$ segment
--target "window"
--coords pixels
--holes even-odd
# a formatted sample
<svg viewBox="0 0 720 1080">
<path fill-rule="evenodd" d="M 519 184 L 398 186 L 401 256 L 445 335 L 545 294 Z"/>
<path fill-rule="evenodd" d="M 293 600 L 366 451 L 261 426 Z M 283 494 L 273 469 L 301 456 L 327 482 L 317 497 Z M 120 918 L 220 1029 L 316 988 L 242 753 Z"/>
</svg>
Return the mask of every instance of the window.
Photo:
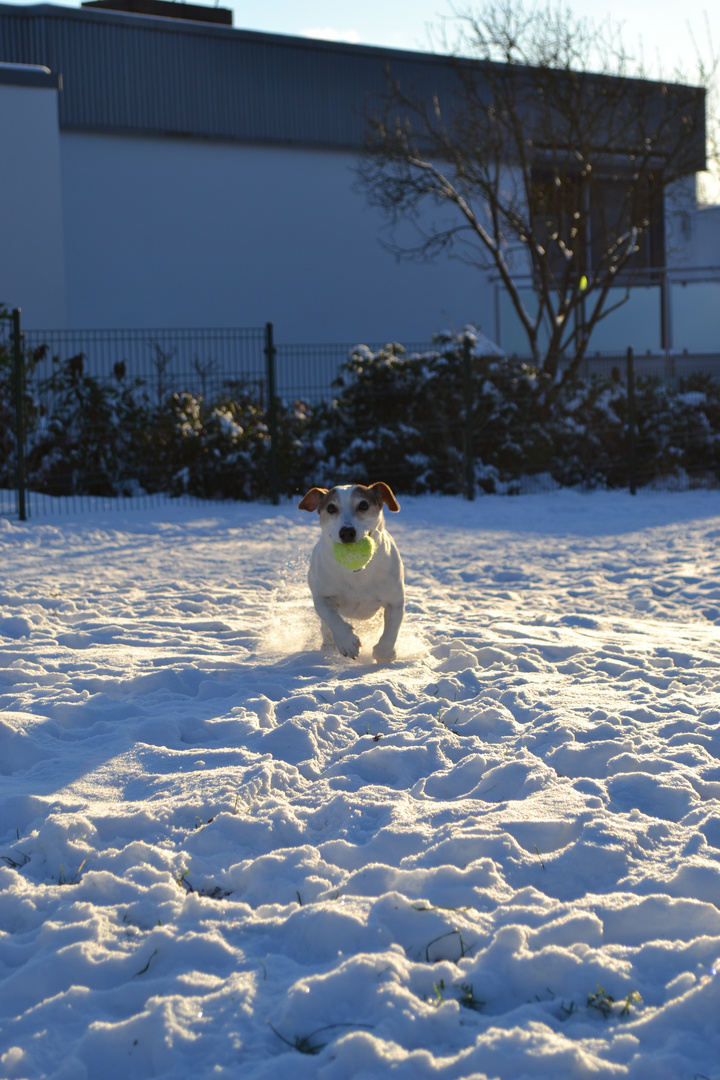
<svg viewBox="0 0 720 1080">
<path fill-rule="evenodd" d="M 593 270 L 601 266 L 612 246 L 620 238 L 629 234 L 633 223 L 637 228 L 638 250 L 626 266 L 623 278 L 635 271 L 647 271 L 665 266 L 665 236 L 662 186 L 658 178 L 651 177 L 639 183 L 622 174 L 591 177 L 572 172 L 561 174 L 558 170 L 533 169 L 531 188 L 531 214 L 536 237 L 547 253 L 551 270 L 559 286 L 568 270 L 572 277 L 591 274 Z"/>
</svg>

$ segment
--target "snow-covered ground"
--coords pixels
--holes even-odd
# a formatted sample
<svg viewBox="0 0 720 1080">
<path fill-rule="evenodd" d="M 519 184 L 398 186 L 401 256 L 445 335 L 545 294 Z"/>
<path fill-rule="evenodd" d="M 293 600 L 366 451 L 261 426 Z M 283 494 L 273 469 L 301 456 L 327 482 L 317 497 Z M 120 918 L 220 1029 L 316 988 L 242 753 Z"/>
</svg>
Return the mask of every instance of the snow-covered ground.
<svg viewBox="0 0 720 1080">
<path fill-rule="evenodd" d="M 357 662 L 324 653 L 304 577 L 318 522 L 292 506 L 181 506 L 0 524 L 0 1077 L 86 1080 L 234 1078 L 352 1080 L 633 1078 L 668 1080 L 720 1077 L 720 608 L 720 494 L 640 495 L 562 492 L 521 498 L 407 499 L 389 523 L 406 561 L 409 603 L 397 662 L 381 667 L 370 661 L 371 627 Z"/>
</svg>

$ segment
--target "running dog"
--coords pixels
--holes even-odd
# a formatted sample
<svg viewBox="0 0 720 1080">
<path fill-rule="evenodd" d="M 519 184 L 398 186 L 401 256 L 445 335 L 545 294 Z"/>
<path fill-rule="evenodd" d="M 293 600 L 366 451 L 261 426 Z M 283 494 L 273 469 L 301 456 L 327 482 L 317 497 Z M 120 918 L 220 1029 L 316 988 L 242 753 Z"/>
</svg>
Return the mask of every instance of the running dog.
<svg viewBox="0 0 720 1080">
<path fill-rule="evenodd" d="M 320 618 L 324 645 L 334 644 L 342 655 L 352 658 L 358 657 L 361 643 L 348 619 L 367 620 L 382 608 L 384 612 L 384 630 L 373 650 L 373 657 L 379 662 L 390 662 L 396 658 L 395 645 L 404 614 L 404 574 L 402 561 L 396 544 L 384 527 L 383 505 L 396 514 L 400 507 L 390 487 L 383 482 L 368 485 L 342 485 L 328 489 L 312 487 L 299 503 L 299 509 L 319 514 L 321 534 L 312 552 L 308 581 L 316 612 Z M 373 555 L 361 569 L 352 570 L 341 564 L 335 554 L 335 545 L 357 544 L 369 536 L 374 544 Z"/>
</svg>

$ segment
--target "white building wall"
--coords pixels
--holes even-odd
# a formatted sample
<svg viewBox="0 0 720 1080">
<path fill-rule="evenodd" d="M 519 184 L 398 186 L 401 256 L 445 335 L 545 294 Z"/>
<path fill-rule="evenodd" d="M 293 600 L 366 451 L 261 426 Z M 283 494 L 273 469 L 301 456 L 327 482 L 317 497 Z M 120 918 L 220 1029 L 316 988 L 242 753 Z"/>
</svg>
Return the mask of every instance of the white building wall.
<svg viewBox="0 0 720 1080">
<path fill-rule="evenodd" d="M 433 332 L 475 320 L 493 335 L 493 293 L 486 276 L 447 258 L 433 264 L 400 264 L 380 246 L 381 220 L 354 188 L 354 153 L 213 143 L 203 141 L 63 132 L 61 137 L 69 324 L 76 327 L 251 326 L 273 321 L 279 342 L 427 341 Z"/>
<path fill-rule="evenodd" d="M 604 352 L 611 354 L 620 353 L 624 355 L 627 348 L 632 346 L 636 353 L 660 353 L 661 331 L 661 311 L 659 287 L 633 287 L 629 294 L 625 289 L 610 290 L 605 310 L 615 309 L 597 324 L 590 341 L 589 354 Z M 501 331 L 495 335 L 508 355 L 526 356 L 529 350 L 528 340 L 508 294 L 502 291 L 499 304 L 501 320 Z M 534 314 L 538 305 L 531 290 L 526 289 L 521 291 L 528 310 Z M 540 336 L 542 344 L 549 340 L 549 332 Z"/>
<path fill-rule="evenodd" d="M 720 353 L 720 206 L 698 205 L 696 177 L 688 177 L 677 185 L 668 198 L 667 207 L 667 264 L 672 269 L 670 291 L 670 313 L 672 348 L 677 351 Z"/>
<path fill-rule="evenodd" d="M 279 342 L 427 341 L 435 331 L 474 322 L 511 352 L 526 353 L 528 347 L 506 296 L 500 299 L 501 327 L 497 328 L 494 290 L 485 274 L 446 257 L 432 264 L 399 263 L 379 244 L 384 224 L 354 187 L 355 153 L 58 131 L 57 89 L 0 84 L 0 136 L 3 148 L 0 190 L 3 224 L 0 234 L 0 303 L 23 308 L 23 324 L 29 328 L 63 328 L 248 326 L 273 321 Z M 672 284 L 673 349 L 718 351 L 720 339 L 720 281 Z M 684 198 L 668 209 L 669 261 L 674 266 L 710 266 L 720 262 L 720 210 L 694 208 L 690 181 Z M 634 289 L 631 299 L 597 328 L 590 350 L 660 350 L 660 290 Z"/>
<path fill-rule="evenodd" d="M 2 157 L 0 171 L 0 302 L 9 308 L 21 307 L 23 325 L 64 327 L 66 315 L 65 274 L 57 88 L 14 84 L 4 80 L 13 78 L 13 65 L 0 65 L 0 150 Z"/>
</svg>

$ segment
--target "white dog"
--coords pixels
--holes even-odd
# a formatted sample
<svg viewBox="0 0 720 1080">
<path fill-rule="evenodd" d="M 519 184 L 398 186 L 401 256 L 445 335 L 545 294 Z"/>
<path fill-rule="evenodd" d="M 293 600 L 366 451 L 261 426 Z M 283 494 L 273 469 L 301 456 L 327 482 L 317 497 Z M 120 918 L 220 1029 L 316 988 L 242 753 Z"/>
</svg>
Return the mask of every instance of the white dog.
<svg viewBox="0 0 720 1080">
<path fill-rule="evenodd" d="M 334 644 L 342 655 L 354 658 L 358 656 L 361 643 L 348 619 L 369 620 L 380 608 L 384 609 L 384 630 L 373 650 L 374 659 L 383 663 L 396 659 L 395 645 L 404 614 L 404 580 L 403 565 L 397 546 L 384 527 L 383 504 L 395 513 L 401 508 L 388 485 L 380 482 L 369 486 L 343 485 L 331 489 L 311 488 L 299 504 L 299 509 L 319 513 L 321 535 L 312 552 L 308 580 L 316 612 L 320 617 L 324 644 Z M 356 544 L 368 536 L 375 543 L 374 554 L 361 570 L 349 570 L 336 560 L 334 544 Z"/>
</svg>

